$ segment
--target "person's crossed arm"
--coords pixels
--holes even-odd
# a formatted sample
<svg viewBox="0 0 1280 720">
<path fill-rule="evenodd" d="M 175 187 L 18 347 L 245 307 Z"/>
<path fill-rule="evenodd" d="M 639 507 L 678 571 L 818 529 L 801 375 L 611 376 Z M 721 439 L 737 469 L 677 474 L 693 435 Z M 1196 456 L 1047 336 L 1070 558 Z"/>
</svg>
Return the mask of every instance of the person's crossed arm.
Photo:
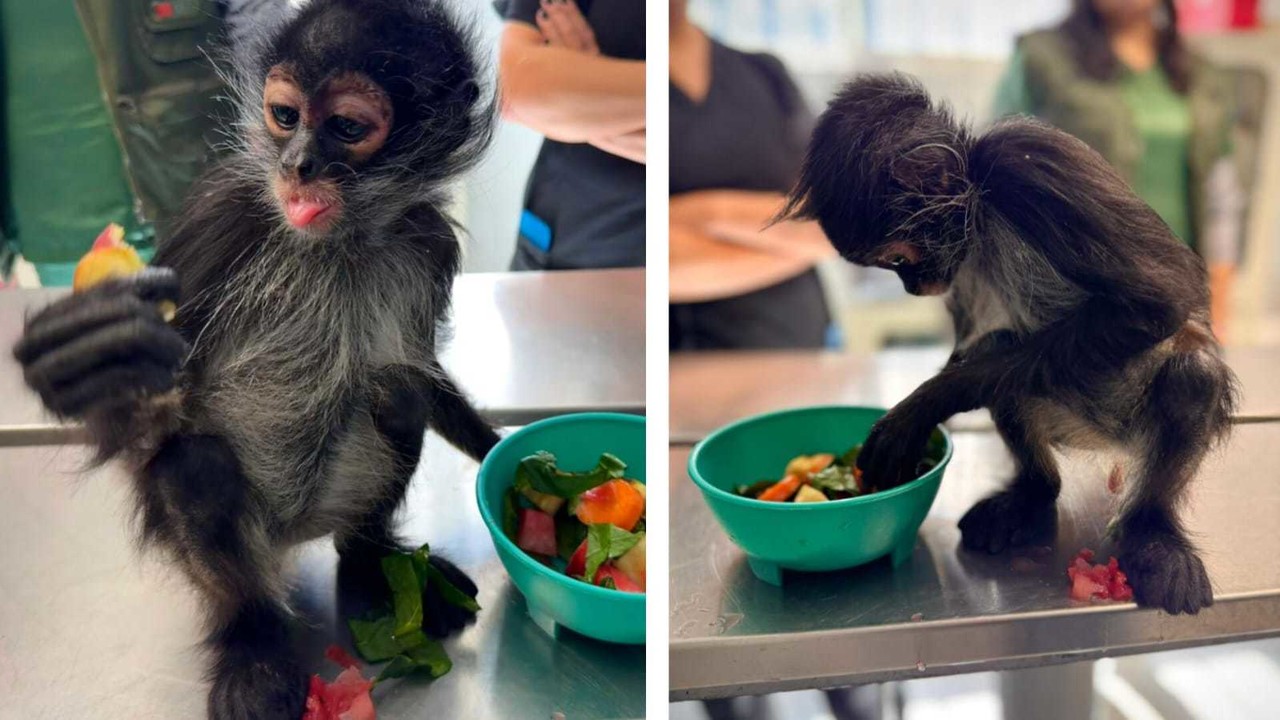
<svg viewBox="0 0 1280 720">
<path fill-rule="evenodd" d="M 533 26 L 517 20 L 507 21 L 501 39 L 499 70 L 503 91 L 502 111 L 505 118 L 527 126 L 553 140 L 571 143 L 589 143 L 607 152 L 639 162 L 645 161 L 645 62 L 601 56 L 593 31 L 572 0 L 542 0 Z"/>
</svg>

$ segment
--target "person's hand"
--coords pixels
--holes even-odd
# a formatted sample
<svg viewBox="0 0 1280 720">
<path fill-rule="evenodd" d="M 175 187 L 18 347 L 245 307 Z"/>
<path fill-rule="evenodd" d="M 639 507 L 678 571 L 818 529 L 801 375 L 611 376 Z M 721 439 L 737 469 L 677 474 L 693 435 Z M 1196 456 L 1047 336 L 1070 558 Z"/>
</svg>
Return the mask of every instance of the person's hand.
<svg viewBox="0 0 1280 720">
<path fill-rule="evenodd" d="M 593 55 L 599 55 L 600 51 L 593 31 L 576 4 L 573 0 L 541 0 L 541 8 L 536 14 L 536 24 L 548 45 Z"/>
</svg>

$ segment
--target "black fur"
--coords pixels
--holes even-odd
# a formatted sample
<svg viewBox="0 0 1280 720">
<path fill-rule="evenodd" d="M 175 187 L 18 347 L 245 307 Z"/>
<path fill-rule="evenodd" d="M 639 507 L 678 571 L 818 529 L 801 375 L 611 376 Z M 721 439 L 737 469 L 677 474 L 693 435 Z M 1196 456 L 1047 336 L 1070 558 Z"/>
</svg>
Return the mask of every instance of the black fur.
<svg viewBox="0 0 1280 720">
<path fill-rule="evenodd" d="M 478 461 L 498 438 L 436 360 L 436 343 L 448 315 L 452 280 L 461 267 L 455 226 L 443 212 L 444 182 L 476 162 L 490 137 L 494 102 L 483 91 L 472 35 L 436 2 L 403 0 L 314 0 L 293 20 L 261 37 L 228 73 L 242 106 L 230 156 L 194 186 L 181 217 L 167 230 L 153 263 L 158 269 L 65 298 L 30 319 L 15 354 L 46 406 L 63 417 L 85 419 L 102 461 L 120 456 L 134 472 L 141 538 L 168 550 L 207 598 L 211 667 L 210 718 L 297 720 L 307 685 L 289 644 L 282 563 L 285 549 L 300 541 L 333 532 L 345 567 L 358 567 L 361 581 L 381 587 L 378 559 L 400 543 L 391 525 L 418 460 L 427 426 Z M 267 134 L 261 96 L 267 67 L 286 62 L 307 93 L 323 93 L 324 81 L 347 70 L 361 71 L 381 85 L 395 107 L 388 142 L 365 160 L 334 170 L 342 195 L 342 219 L 324 233 L 295 231 L 284 223 L 273 186 L 282 147 Z M 470 620 L 430 592 L 426 599 L 436 635 L 456 631 Z M 438 568 L 473 595 L 475 584 L 444 558 L 432 557 Z M 156 307 L 159 300 L 179 301 L 174 323 L 166 325 Z"/>
<path fill-rule="evenodd" d="M 1097 154 L 1071 136 L 1030 119 L 1005 120 L 978 137 L 933 103 L 917 83 L 899 74 L 858 77 L 840 92 L 817 123 L 798 184 L 782 216 L 817 220 L 842 256 L 856 263 L 884 266 L 887 255 L 916 260 L 895 268 L 909 292 L 949 287 L 948 305 L 955 320 L 957 347 L 946 367 L 886 415 L 873 430 L 858 460 L 870 483 L 884 488 L 907 480 L 932 426 L 959 412 L 988 407 L 1019 468 L 1009 488 L 975 506 L 960 523 L 965 547 L 995 552 L 1025 542 L 1052 527 L 1060 480 L 1050 447 L 1082 445 L 1125 452 L 1134 460 L 1119 521 L 1121 559 L 1140 603 L 1192 614 L 1213 601 L 1208 576 L 1177 519 L 1178 503 L 1206 452 L 1228 435 L 1237 389 L 1208 325 L 1208 293 L 1204 265 Z"/>
</svg>

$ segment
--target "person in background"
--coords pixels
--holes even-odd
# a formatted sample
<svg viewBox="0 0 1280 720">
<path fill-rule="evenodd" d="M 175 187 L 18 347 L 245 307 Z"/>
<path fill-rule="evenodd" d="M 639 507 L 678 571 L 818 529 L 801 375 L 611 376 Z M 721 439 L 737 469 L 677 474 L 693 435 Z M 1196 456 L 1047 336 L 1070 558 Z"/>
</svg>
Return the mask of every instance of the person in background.
<svg viewBox="0 0 1280 720">
<path fill-rule="evenodd" d="M 508 0 L 497 4 L 506 21 L 501 38 L 499 69 L 503 117 L 541 132 L 546 137 L 528 183 L 512 270 L 595 268 L 643 266 L 645 261 L 645 4 L 637 0 L 564 0 Z"/>
<path fill-rule="evenodd" d="M 1059 26 L 1022 36 L 995 96 L 995 115 L 1032 114 L 1078 137 L 1100 153 L 1127 178 L 1141 197 L 1156 210 L 1175 234 L 1204 257 L 1210 269 L 1213 323 L 1219 335 L 1224 333 L 1238 252 L 1243 201 L 1237 172 L 1229 157 L 1233 98 L 1229 77 L 1186 49 L 1177 28 L 1176 10 L 1172 0 L 1075 0 L 1069 15 Z"/>
<path fill-rule="evenodd" d="M 814 265 L 835 252 L 815 222 L 787 222 L 770 225 L 798 174 L 814 119 L 782 63 L 771 55 L 739 52 L 713 40 L 687 18 L 686 0 L 670 0 L 670 286 L 669 290 L 670 350 L 824 347 L 831 334 L 831 318 Z"/>
</svg>

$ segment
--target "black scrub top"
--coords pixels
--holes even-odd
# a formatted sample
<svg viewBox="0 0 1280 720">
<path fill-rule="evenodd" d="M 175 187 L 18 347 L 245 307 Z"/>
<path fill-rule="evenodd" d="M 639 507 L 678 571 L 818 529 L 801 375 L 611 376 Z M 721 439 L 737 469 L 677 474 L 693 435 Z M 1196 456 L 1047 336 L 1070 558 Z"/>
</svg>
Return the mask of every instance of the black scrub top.
<svg viewBox="0 0 1280 720">
<path fill-rule="evenodd" d="M 629 267 L 645 265 L 645 166 L 584 143 L 566 143 L 545 139 L 527 185 L 520 235 L 512 270 Z M 645 12 L 643 0 L 578 0 L 578 5 L 594 33 L 602 54 L 612 58 L 645 60 Z M 536 27 L 535 15 L 540 6 L 538 0 L 511 0 L 495 4 L 506 20 L 522 21 Z M 543 230 L 549 230 L 549 241 L 537 228 L 544 223 Z"/>
<path fill-rule="evenodd" d="M 796 181 L 813 125 L 813 117 L 782 63 L 772 55 L 744 53 L 712 41 L 711 46 L 711 78 L 708 93 L 701 102 L 694 102 L 672 83 L 670 87 L 670 195 L 714 188 L 787 193 Z M 823 347 L 827 342 L 831 321 L 817 274 L 813 269 L 774 286 L 736 297 L 708 302 L 670 305 L 670 345 L 671 350 Z"/>
</svg>

